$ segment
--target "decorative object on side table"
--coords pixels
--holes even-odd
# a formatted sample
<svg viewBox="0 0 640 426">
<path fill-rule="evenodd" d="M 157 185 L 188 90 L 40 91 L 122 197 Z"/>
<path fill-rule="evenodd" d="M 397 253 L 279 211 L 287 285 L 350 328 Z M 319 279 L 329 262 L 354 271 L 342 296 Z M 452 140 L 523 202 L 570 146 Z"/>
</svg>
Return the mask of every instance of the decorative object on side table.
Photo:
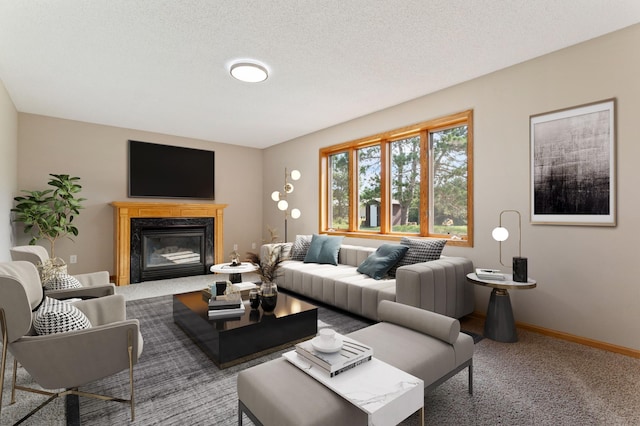
<svg viewBox="0 0 640 426">
<path fill-rule="evenodd" d="M 294 219 L 300 218 L 301 214 L 300 210 L 296 208 L 289 210 L 289 205 L 286 199 L 288 194 L 292 193 L 295 187 L 288 181 L 288 177 L 295 181 L 300 180 L 301 174 L 298 170 L 292 170 L 289 174 L 285 167 L 285 177 L 283 189 L 283 193 L 275 190 L 271 195 L 272 200 L 276 202 L 279 210 L 284 211 L 285 217 L 285 237 L 284 242 L 287 243 L 287 220 L 289 216 Z"/>
<path fill-rule="evenodd" d="M 499 242 L 499 259 L 501 265 L 506 266 L 502 260 L 502 242 L 507 240 L 509 236 L 508 230 L 502 226 L 502 217 L 504 213 L 516 213 L 518 217 L 518 256 L 513 258 L 512 264 L 513 270 L 513 281 L 518 282 L 527 282 L 528 273 L 527 262 L 527 258 L 521 256 L 521 215 L 519 211 L 515 210 L 502 210 L 499 216 L 499 226 L 492 231 L 492 235 L 495 240 Z"/>
</svg>

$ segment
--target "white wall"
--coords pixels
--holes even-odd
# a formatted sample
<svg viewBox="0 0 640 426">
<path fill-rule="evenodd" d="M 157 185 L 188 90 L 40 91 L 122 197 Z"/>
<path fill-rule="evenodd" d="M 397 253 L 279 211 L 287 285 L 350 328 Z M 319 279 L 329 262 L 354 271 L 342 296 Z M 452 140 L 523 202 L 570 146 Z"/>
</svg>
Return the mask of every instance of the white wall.
<svg viewBox="0 0 640 426">
<path fill-rule="evenodd" d="M 14 105 L 1 80 L 0 82 L 0 262 L 6 261 L 10 260 L 9 248 L 13 246 L 12 233 L 12 226 L 10 222 L 10 210 L 13 206 L 13 198 L 17 191 L 17 154 L 18 132 L 18 114 Z"/>
<path fill-rule="evenodd" d="M 516 209 L 523 213 L 522 251 L 529 259 L 529 275 L 539 281 L 536 289 L 510 292 L 517 321 L 629 348 L 640 349 L 637 326 L 640 321 L 640 284 L 635 267 L 640 261 L 637 248 L 640 175 L 637 165 L 640 154 L 637 119 L 640 115 L 640 57 L 637 53 L 640 40 L 640 24 L 621 31 L 511 67 L 460 85 L 267 149 L 264 156 L 264 223 L 282 227 L 282 216 L 268 196 L 281 186 L 283 167 L 300 169 L 303 175 L 290 199 L 290 204 L 301 207 L 302 217 L 297 221 L 289 221 L 289 241 L 298 233 L 318 232 L 318 150 L 323 147 L 472 108 L 474 113 L 475 248 L 447 247 L 444 254 L 469 257 L 478 266 L 499 267 L 497 244 L 489 234 L 497 224 L 499 212 L 504 209 Z M 615 227 L 529 225 L 529 116 L 549 111 L 601 100 L 617 97 L 617 169 L 618 223 Z M 484 312 L 491 291 L 476 287 L 476 310 Z M 360 243 L 377 246 L 381 241 L 356 240 Z M 506 264 L 513 254 L 505 253 Z"/>
<path fill-rule="evenodd" d="M 71 274 L 100 270 L 107 270 L 114 275 L 114 213 L 110 203 L 114 201 L 175 202 L 204 202 L 195 200 L 132 198 L 127 198 L 127 143 L 128 139 L 203 149 L 215 150 L 215 204 L 228 204 L 224 214 L 224 255 L 231 252 L 234 243 L 238 243 L 240 252 L 250 251 L 252 242 L 260 243 L 262 223 L 261 183 L 262 169 L 262 150 L 126 129 L 20 113 L 19 118 L 18 185 L 20 189 L 46 189 L 49 173 L 75 175 L 81 178 L 80 183 L 83 187 L 80 196 L 86 198 L 85 207 L 77 218 L 79 235 L 74 242 L 64 239 L 56 243 L 56 255 L 69 262 L 69 255 L 77 254 L 78 264 L 68 266 Z M 20 230 L 18 243 L 26 243 L 27 239 Z"/>
</svg>

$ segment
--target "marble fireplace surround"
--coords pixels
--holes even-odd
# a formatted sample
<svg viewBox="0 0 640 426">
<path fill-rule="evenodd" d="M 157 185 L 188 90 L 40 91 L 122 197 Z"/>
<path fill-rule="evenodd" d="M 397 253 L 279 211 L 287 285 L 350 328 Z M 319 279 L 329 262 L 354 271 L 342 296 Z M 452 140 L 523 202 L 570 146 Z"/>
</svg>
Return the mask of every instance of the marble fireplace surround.
<svg viewBox="0 0 640 426">
<path fill-rule="evenodd" d="M 126 202 L 111 202 L 114 208 L 115 218 L 115 282 L 117 286 L 130 285 L 130 246 L 131 218 L 195 218 L 210 217 L 214 218 L 214 263 L 222 263 L 224 258 L 223 221 L 223 213 L 228 204 L 219 204 L 167 203 Z"/>
</svg>

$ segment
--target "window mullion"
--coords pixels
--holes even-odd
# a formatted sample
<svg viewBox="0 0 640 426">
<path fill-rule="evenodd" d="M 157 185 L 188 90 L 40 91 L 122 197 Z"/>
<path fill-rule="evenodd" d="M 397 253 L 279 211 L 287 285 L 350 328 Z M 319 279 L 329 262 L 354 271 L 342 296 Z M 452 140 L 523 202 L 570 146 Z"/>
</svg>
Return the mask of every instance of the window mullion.
<svg viewBox="0 0 640 426">
<path fill-rule="evenodd" d="M 430 198 L 430 180 L 431 160 L 431 146 L 429 140 L 429 136 L 428 129 L 423 129 L 420 133 L 420 149 L 421 155 L 420 162 L 421 166 L 420 209 L 420 217 L 426 220 L 420 220 L 420 236 L 429 236 L 429 225 L 431 218 L 432 204 Z"/>
<path fill-rule="evenodd" d="M 352 147 L 349 151 L 349 209 L 349 231 L 353 232 L 358 230 L 359 217 L 358 206 L 359 208 L 358 185 L 358 172 L 357 150 Z"/>
<path fill-rule="evenodd" d="M 381 221 L 381 233 L 384 234 L 391 232 L 391 203 L 390 188 L 391 186 L 389 180 L 392 177 L 389 169 L 390 163 L 389 158 L 390 152 L 390 144 L 386 139 L 380 142 L 380 162 L 381 160 L 380 171 L 381 175 L 380 177 L 381 205 L 380 209 Z"/>
</svg>

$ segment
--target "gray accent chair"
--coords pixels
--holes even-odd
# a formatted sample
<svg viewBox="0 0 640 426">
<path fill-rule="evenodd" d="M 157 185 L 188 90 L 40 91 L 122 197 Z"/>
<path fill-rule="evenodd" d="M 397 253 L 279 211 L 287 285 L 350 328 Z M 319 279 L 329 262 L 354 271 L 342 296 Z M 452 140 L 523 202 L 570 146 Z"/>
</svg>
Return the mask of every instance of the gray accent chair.
<svg viewBox="0 0 640 426">
<path fill-rule="evenodd" d="M 13 356 L 14 362 L 11 403 L 15 403 L 15 389 L 47 395 L 51 397 L 20 421 L 23 421 L 57 397 L 70 394 L 131 404 L 131 420 L 135 419 L 134 400 L 133 367 L 137 362 L 143 348 L 143 342 L 137 319 L 126 320 L 125 298 L 121 295 L 112 295 L 72 303 L 85 314 L 93 326 L 87 329 L 46 335 L 36 335 L 33 326 L 33 310 L 40 305 L 43 296 L 42 287 L 37 269 L 32 263 L 24 261 L 0 263 L 0 327 L 3 339 L 0 378 L 0 386 L 4 383 L 5 369 L 9 351 Z M 129 370 L 130 393 L 129 400 L 79 391 L 79 387 L 96 380 L 110 376 L 124 370 Z M 45 389 L 67 389 L 59 392 L 51 392 L 15 385 L 18 363 L 24 368 L 38 385 Z M 0 418 L 1 414 L 3 385 L 0 389 Z"/>
<path fill-rule="evenodd" d="M 115 294 L 115 285 L 111 283 L 108 271 L 97 272 L 73 275 L 82 285 L 82 288 L 76 288 L 56 290 L 46 290 L 46 295 L 50 297 L 58 299 L 79 298 L 93 298 L 106 296 Z M 49 259 L 49 255 L 47 251 L 44 247 L 36 245 L 28 245 L 24 246 L 17 246 L 10 249 L 11 257 L 13 261 L 29 261 L 37 267 L 43 264 Z"/>
</svg>

